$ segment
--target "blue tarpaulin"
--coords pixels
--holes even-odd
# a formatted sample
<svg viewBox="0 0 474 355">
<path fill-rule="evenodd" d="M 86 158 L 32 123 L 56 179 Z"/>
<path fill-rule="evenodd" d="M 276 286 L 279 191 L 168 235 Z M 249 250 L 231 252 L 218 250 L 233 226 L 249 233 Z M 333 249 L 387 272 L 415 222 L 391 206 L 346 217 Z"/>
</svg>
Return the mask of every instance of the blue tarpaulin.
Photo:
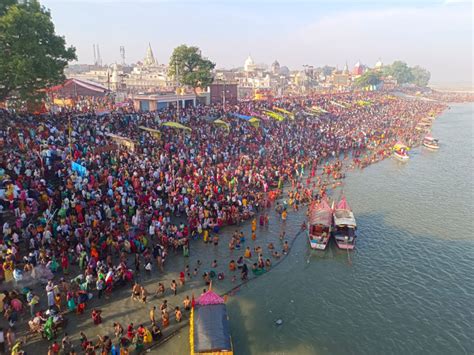
<svg viewBox="0 0 474 355">
<path fill-rule="evenodd" d="M 230 114 L 240 119 L 242 119 L 247 121 L 251 119 L 252 117 L 253 116 L 248 116 L 240 114 L 234 113 Z"/>
<path fill-rule="evenodd" d="M 231 351 L 232 349 L 230 331 L 225 304 L 213 304 L 215 305 L 196 306 L 194 310 L 194 353 L 204 352 Z"/>
</svg>

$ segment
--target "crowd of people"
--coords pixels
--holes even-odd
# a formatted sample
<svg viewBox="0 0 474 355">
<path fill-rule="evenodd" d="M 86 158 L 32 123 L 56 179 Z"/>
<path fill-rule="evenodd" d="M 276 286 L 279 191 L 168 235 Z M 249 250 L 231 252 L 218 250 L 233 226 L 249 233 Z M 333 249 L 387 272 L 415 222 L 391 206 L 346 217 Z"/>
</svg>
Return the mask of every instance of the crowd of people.
<svg viewBox="0 0 474 355">
<path fill-rule="evenodd" d="M 414 100 L 381 93 L 347 93 L 335 95 L 319 95 L 264 101 L 246 101 L 234 106 L 211 105 L 183 108 L 178 118 L 173 108 L 157 112 L 114 111 L 106 114 L 72 112 L 37 116 L 0 111 L 1 176 L 0 201 L 2 224 L 0 243 L 0 277 L 6 285 L 43 283 L 45 293 L 35 292 L 30 287 L 12 288 L 0 294 L 0 306 L 8 325 L 6 346 L 18 353 L 21 346 L 13 334 L 22 308 L 29 308 L 29 328 L 49 341 L 52 355 L 60 347 L 73 353 L 69 337 L 65 335 L 60 346 L 55 340 L 59 329 L 66 328 L 67 318 L 87 311 L 87 304 L 92 296 L 105 303 L 116 288 L 131 287 L 133 300 L 147 303 L 147 290 L 134 279 L 137 272 L 158 273 L 163 271 L 169 254 L 188 256 L 193 243 L 201 241 L 218 245 L 220 228 L 239 225 L 251 219 L 253 240 L 257 223 L 268 224 L 267 208 L 274 205 L 285 221 L 289 208 L 294 209 L 325 193 L 325 186 L 318 174 L 318 168 L 336 180 L 344 178 L 343 159 L 348 167 L 364 167 L 389 156 L 395 142 L 402 141 L 409 146 L 419 144 L 420 132 L 415 129 L 421 119 L 440 113 L 447 106 L 433 101 Z M 287 241 L 278 252 L 272 243 L 252 250 L 241 246 L 243 236 L 238 230 L 228 242 L 229 250 L 242 250 L 243 256 L 236 261 L 215 261 L 231 271 L 240 270 L 242 280 L 246 280 L 249 269 L 256 273 L 270 268 L 273 261 L 289 251 Z M 117 320 L 118 339 L 138 344 L 136 348 L 161 337 L 161 328 L 150 314 L 151 327 L 129 325 L 126 333 Z M 96 345 L 83 334 L 81 344 L 85 353 L 112 352 L 112 338 L 104 335 Z M 294 114 L 283 121 L 275 120 L 260 113 L 276 106 Z M 169 287 L 173 293 L 198 271 L 187 268 Z M 193 129 L 189 132 L 161 126 L 162 122 L 175 120 Z M 291 186 L 289 195 L 281 205 L 276 200 L 285 184 Z M 236 115 L 260 115 L 259 125 L 253 125 Z M 101 324 L 101 310 L 93 308 L 91 316 L 93 324 Z M 160 308 L 163 328 L 169 324 L 168 310 Z M 224 278 L 224 273 L 201 275 L 207 285 L 214 276 Z M 212 122 L 219 117 L 229 124 L 228 130 Z M 176 322 L 182 321 L 182 310 L 174 308 Z M 190 299 L 183 300 L 184 311 L 189 309 Z M 264 258 L 263 249 L 268 249 L 270 257 Z M 139 127 L 148 127 L 161 133 L 151 132 Z M 156 293 L 165 291 L 161 282 Z"/>
</svg>

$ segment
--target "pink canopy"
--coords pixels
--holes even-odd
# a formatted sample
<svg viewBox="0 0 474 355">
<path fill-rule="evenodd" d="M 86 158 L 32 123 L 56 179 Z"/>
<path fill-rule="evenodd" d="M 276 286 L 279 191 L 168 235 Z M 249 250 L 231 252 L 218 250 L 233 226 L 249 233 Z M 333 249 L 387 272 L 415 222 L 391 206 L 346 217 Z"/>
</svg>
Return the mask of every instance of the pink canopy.
<svg viewBox="0 0 474 355">
<path fill-rule="evenodd" d="M 209 305 L 222 304 L 224 303 L 224 299 L 212 291 L 210 290 L 203 294 L 199 297 L 196 303 L 200 305 Z"/>
<path fill-rule="evenodd" d="M 342 197 L 338 204 L 337 203 L 336 209 L 345 210 L 350 210 L 350 207 L 347 202 L 345 197 Z"/>
<path fill-rule="evenodd" d="M 326 199 L 323 199 L 320 203 L 310 207 L 309 218 L 309 223 L 312 225 L 320 224 L 326 226 L 330 226 L 332 223 L 332 210 L 328 203 Z"/>
</svg>

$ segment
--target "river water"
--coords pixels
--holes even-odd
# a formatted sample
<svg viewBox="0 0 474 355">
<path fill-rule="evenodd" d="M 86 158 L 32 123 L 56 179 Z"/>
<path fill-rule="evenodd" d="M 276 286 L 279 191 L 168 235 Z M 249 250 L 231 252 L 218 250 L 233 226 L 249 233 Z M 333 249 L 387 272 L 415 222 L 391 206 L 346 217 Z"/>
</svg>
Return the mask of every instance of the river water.
<svg viewBox="0 0 474 355">
<path fill-rule="evenodd" d="M 338 250 L 333 246 L 326 252 L 311 251 L 304 233 L 295 238 L 290 255 L 270 272 L 241 287 L 227 302 L 235 354 L 474 354 L 474 237 L 472 225 L 473 213 L 473 134 L 474 104 L 456 104 L 435 120 L 432 133 L 440 139 L 441 149 L 435 152 L 420 147 L 411 151 L 411 159 L 406 164 L 390 159 L 364 169 L 350 172 L 345 180 L 344 193 L 355 214 L 358 224 L 358 240 L 356 250 L 350 253 Z M 305 218 L 305 211 L 290 214 L 285 227 L 272 215 L 269 230 L 259 230 L 256 244 L 265 247 L 270 240 L 277 244 L 280 231 L 284 227 L 288 236 L 295 236 Z M 158 352 L 177 354 L 189 353 L 187 329 L 161 347 Z M 232 256 L 228 250 L 220 247 L 207 253 L 207 259 L 215 258 L 226 263 Z M 215 286 L 219 292 L 229 288 L 228 282 Z M 274 322 L 280 318 L 284 323 L 278 327 Z M 195 252 L 203 252 L 201 245 Z"/>
</svg>

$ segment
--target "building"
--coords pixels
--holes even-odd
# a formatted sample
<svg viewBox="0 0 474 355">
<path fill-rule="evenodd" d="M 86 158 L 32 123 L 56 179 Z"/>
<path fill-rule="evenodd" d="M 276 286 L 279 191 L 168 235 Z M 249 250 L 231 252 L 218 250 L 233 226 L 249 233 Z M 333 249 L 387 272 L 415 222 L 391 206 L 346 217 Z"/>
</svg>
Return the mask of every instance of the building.
<svg viewBox="0 0 474 355">
<path fill-rule="evenodd" d="M 67 79 L 63 84 L 51 87 L 47 91 L 48 95 L 50 95 L 55 98 L 75 98 L 80 96 L 97 97 L 102 97 L 108 94 L 109 90 L 105 87 L 97 83 L 84 80 L 74 79 Z"/>
<path fill-rule="evenodd" d="M 210 85 L 210 103 L 213 104 L 219 103 L 223 104 L 236 105 L 238 102 L 238 92 L 237 83 L 230 83 L 223 81 L 219 82 L 215 82 Z"/>
<path fill-rule="evenodd" d="M 244 71 L 247 72 L 252 72 L 256 70 L 256 66 L 252 58 L 249 53 L 249 55 L 248 57 L 245 61 L 244 66 Z"/>
<path fill-rule="evenodd" d="M 178 103 L 180 107 L 187 107 L 196 105 L 196 95 L 193 93 L 181 93 L 177 94 L 173 92 L 160 92 L 162 93 L 150 94 L 142 94 L 134 95 L 132 99 L 133 101 L 134 107 L 136 110 L 147 111 L 157 111 L 165 109 L 169 107 L 176 107 Z"/>
<path fill-rule="evenodd" d="M 89 70 L 80 72 L 75 68 L 77 70 L 69 70 L 67 73 L 68 78 L 75 78 L 95 82 L 105 86 L 113 91 L 119 92 L 134 93 L 153 91 L 166 91 L 173 90 L 176 85 L 173 79 L 169 78 L 167 65 L 159 64 L 155 58 L 150 43 L 145 56 L 142 62 L 139 62 L 131 67 L 114 64 L 110 66 L 95 66 L 89 67 Z"/>
<path fill-rule="evenodd" d="M 280 73 L 280 65 L 278 61 L 276 60 L 272 63 L 271 67 L 271 71 L 273 75 L 279 75 Z"/>
</svg>

